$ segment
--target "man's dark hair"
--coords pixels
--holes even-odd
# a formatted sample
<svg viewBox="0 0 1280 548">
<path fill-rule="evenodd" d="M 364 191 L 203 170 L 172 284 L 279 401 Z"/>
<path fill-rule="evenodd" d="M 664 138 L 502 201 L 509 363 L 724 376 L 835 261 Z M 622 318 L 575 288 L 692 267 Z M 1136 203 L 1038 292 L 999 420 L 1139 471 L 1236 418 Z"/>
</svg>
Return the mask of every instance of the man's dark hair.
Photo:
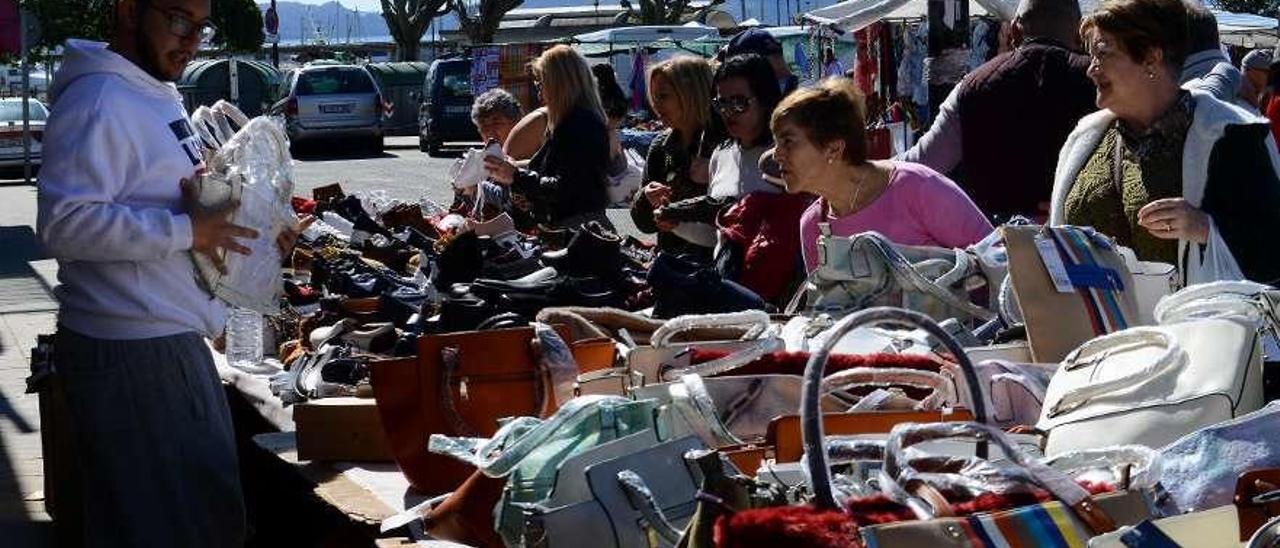
<svg viewBox="0 0 1280 548">
<path fill-rule="evenodd" d="M 1078 0 L 1022 0 L 1019 4 L 1016 16 L 1025 38 L 1046 38 L 1069 44 L 1077 43 L 1081 14 Z"/>
<path fill-rule="evenodd" d="M 1189 35 L 1188 40 L 1188 53 L 1195 53 L 1210 50 L 1217 50 L 1221 48 L 1218 24 L 1217 19 L 1208 9 L 1197 3 L 1187 2 L 1187 10 Z"/>
</svg>

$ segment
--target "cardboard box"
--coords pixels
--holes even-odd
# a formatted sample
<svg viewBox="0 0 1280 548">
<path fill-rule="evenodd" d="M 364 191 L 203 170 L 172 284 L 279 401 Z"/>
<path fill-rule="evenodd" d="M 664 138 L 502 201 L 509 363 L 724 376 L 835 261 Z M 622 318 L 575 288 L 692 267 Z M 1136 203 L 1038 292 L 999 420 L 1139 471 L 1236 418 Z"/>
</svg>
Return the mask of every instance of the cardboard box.
<svg viewBox="0 0 1280 548">
<path fill-rule="evenodd" d="M 302 460 L 335 461 L 394 461 L 382 427 L 375 400 L 370 398 L 340 397 L 321 399 L 299 404 L 294 407 L 298 458 Z"/>
</svg>

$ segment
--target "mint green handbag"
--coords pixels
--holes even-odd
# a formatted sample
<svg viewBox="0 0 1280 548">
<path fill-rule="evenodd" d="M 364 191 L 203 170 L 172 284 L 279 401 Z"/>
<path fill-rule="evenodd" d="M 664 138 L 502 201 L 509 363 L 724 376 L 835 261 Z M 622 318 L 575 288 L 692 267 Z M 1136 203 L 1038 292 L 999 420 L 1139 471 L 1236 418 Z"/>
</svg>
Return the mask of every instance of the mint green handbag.
<svg viewBox="0 0 1280 548">
<path fill-rule="evenodd" d="M 474 465 L 488 477 L 508 477 L 501 500 L 495 509 L 495 528 L 508 546 L 520 546 L 524 535 L 524 516 L 519 504 L 539 502 L 549 497 L 556 483 L 558 469 L 566 460 L 598 446 L 627 436 L 654 430 L 655 403 L 652 399 L 635 401 L 615 396 L 583 396 L 566 402 L 555 414 L 546 419 L 523 417 L 508 420 L 492 438 L 455 438 L 433 434 L 429 441 L 429 451 L 454 457 Z"/>
</svg>

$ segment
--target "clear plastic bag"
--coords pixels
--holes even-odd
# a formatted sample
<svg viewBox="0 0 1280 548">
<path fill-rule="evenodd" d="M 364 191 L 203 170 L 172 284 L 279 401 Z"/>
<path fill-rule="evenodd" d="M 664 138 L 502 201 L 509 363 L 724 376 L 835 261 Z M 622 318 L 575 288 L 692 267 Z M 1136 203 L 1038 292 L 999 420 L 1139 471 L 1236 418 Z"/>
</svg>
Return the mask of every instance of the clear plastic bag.
<svg viewBox="0 0 1280 548">
<path fill-rule="evenodd" d="M 245 117 L 231 106 L 220 102 L 212 108 L 198 112 L 192 119 L 206 145 L 219 145 L 208 157 L 205 176 L 198 182 L 198 208 L 215 209 L 233 201 L 240 203 L 229 217 L 230 222 L 253 229 L 260 235 L 255 239 L 241 239 L 240 243 L 253 252 L 249 255 L 221 251 L 226 273 L 219 272 L 212 258 L 199 253 L 192 253 L 201 283 L 211 294 L 233 306 L 252 310 L 269 315 L 277 315 L 283 288 L 280 278 L 281 257 L 274 238 L 285 227 L 297 221 L 290 204 L 293 183 L 288 143 L 283 124 L 274 118 L 258 117 L 241 124 Z M 233 128 L 238 128 L 229 139 L 223 140 Z"/>
</svg>

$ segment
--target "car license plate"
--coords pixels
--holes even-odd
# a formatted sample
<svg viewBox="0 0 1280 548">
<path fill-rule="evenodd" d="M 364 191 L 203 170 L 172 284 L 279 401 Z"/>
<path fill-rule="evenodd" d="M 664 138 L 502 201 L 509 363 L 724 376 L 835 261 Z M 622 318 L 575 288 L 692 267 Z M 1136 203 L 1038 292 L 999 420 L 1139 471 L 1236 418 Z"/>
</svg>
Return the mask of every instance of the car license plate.
<svg viewBox="0 0 1280 548">
<path fill-rule="evenodd" d="M 321 113 L 332 114 L 343 114 L 351 112 L 352 105 L 348 103 L 344 103 L 342 104 L 322 104 L 318 107 Z"/>
</svg>

